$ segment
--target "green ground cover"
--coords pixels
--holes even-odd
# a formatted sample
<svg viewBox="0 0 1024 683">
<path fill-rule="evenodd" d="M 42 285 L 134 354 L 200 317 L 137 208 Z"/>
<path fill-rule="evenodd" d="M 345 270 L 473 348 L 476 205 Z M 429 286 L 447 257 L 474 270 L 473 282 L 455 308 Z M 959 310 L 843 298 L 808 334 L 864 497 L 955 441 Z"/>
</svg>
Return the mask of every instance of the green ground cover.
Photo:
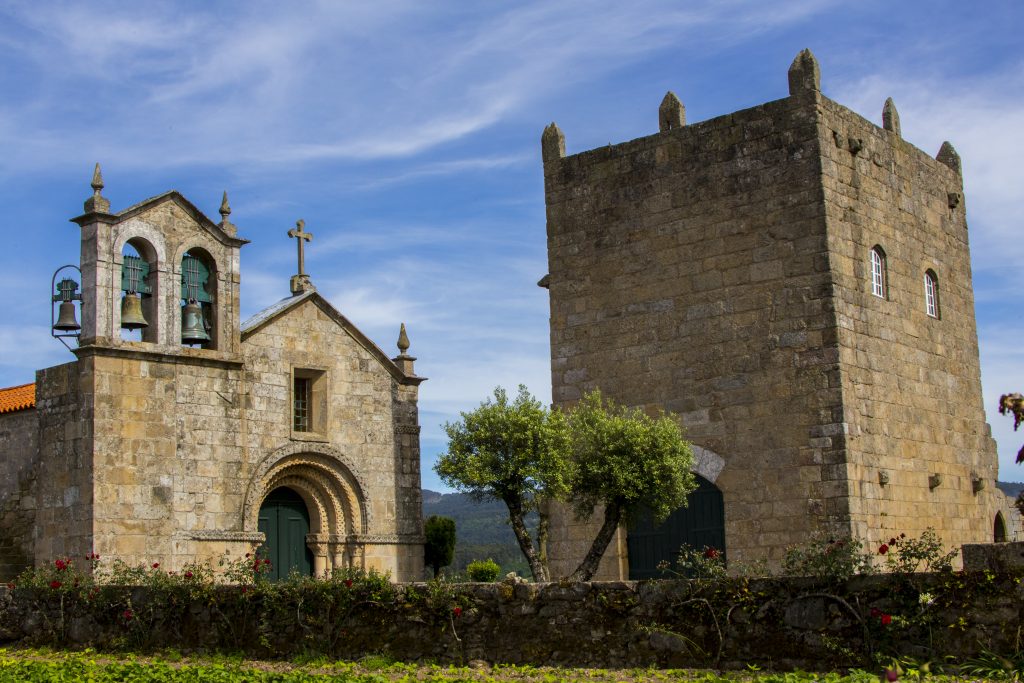
<svg viewBox="0 0 1024 683">
<path fill-rule="evenodd" d="M 823 673 L 796 672 L 774 673 L 757 671 L 719 672 L 702 670 L 606 669 L 570 669 L 524 666 L 441 667 L 434 665 L 396 663 L 383 657 L 371 657 L 355 662 L 331 662 L 321 658 L 307 661 L 273 662 L 226 657 L 206 658 L 185 658 L 172 652 L 159 657 L 113 657 L 88 651 L 70 653 L 33 650 L 0 650 L 0 682 L 133 682 L 288 683 L 327 681 L 362 683 L 455 683 L 463 681 L 475 683 L 557 683 L 564 682 L 613 683 L 665 682 L 788 683 L 872 683 L 886 680 L 885 672 L 859 671 Z M 958 681 L 1021 681 L 1019 672 L 998 673 L 994 676 L 933 676 L 909 667 L 899 671 L 899 680 Z"/>
</svg>

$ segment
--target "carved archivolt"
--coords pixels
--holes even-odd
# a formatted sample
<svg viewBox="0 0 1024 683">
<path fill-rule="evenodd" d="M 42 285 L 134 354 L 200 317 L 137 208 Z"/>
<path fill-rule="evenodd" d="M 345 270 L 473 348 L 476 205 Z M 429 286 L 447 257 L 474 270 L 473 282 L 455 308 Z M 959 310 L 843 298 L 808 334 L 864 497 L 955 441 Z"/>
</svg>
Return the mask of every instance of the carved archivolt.
<svg viewBox="0 0 1024 683">
<path fill-rule="evenodd" d="M 310 513 L 311 534 L 344 537 L 365 534 L 369 527 L 368 507 L 365 495 L 366 488 L 338 450 L 326 444 L 291 443 L 270 453 L 259 463 L 250 480 L 243 510 L 243 530 L 257 531 L 260 506 L 268 494 L 276 488 L 285 486 L 297 492 L 303 499 Z"/>
</svg>

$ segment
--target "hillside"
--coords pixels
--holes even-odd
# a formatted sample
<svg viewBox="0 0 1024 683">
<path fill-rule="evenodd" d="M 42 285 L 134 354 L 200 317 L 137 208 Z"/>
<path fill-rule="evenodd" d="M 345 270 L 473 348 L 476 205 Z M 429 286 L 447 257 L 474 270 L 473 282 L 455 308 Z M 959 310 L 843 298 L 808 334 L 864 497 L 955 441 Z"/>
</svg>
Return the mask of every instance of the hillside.
<svg viewBox="0 0 1024 683">
<path fill-rule="evenodd" d="M 508 510 L 503 502 L 494 500 L 475 502 L 465 493 L 444 494 L 423 489 L 423 513 L 424 519 L 432 515 L 440 515 L 453 518 L 456 523 L 457 542 L 454 561 L 448 571 L 464 571 L 467 564 L 474 560 L 492 559 L 500 565 L 502 574 L 512 571 L 527 577 L 531 576 L 527 563 L 520 550 L 508 520 Z M 527 517 L 527 525 L 531 532 L 536 528 L 536 514 Z"/>
</svg>

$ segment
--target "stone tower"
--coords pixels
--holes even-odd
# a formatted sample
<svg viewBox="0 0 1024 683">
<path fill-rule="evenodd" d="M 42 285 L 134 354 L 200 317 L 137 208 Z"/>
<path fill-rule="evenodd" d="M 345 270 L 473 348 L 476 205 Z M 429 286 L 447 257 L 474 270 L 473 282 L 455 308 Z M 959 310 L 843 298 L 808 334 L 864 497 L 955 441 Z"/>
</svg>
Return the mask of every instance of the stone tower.
<svg viewBox="0 0 1024 683">
<path fill-rule="evenodd" d="M 903 140 L 894 103 L 885 103 L 881 128 L 822 95 L 817 60 L 805 49 L 789 69 L 789 97 L 688 126 L 682 103 L 670 92 L 659 109 L 660 133 L 566 157 L 563 133 L 552 123 L 542 136 L 550 272 L 541 282 L 550 292 L 553 397 L 556 405 L 568 405 L 595 387 L 623 404 L 678 413 L 694 446 L 704 491 L 719 495 L 718 523 L 682 518 L 681 524 L 702 533 L 717 523 L 730 560 L 781 559 L 786 547 L 817 533 L 856 536 L 870 543 L 934 527 L 947 545 L 994 540 L 1006 526 L 1007 500 L 995 486 L 998 458 L 983 411 L 967 230 L 959 157 L 947 142 L 935 159 Z M 593 529 L 556 510 L 551 549 L 554 576 L 572 571 L 593 536 Z M 631 530 L 622 529 L 606 555 L 599 577 L 636 576 Z"/>
</svg>

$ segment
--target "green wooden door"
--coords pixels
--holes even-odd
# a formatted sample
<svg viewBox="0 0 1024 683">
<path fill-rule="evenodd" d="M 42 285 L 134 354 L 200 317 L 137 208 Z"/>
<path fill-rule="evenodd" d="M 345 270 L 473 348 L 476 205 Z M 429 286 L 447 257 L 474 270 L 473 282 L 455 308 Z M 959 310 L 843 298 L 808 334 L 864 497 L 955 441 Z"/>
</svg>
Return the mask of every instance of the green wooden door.
<svg viewBox="0 0 1024 683">
<path fill-rule="evenodd" d="M 689 495 L 687 506 L 674 511 L 661 525 L 655 525 L 649 513 L 643 512 L 628 529 L 627 544 L 629 567 L 629 579 L 634 580 L 665 577 L 656 566 L 664 560 L 673 566 L 683 543 L 699 549 L 706 547 L 716 548 L 724 554 L 725 546 L 724 519 L 724 503 L 721 491 L 715 485 L 695 474 L 699 486 Z"/>
<path fill-rule="evenodd" d="M 281 487 L 271 492 L 261 506 L 258 521 L 258 530 L 266 535 L 266 541 L 260 552 L 261 556 L 271 560 L 271 571 L 269 575 L 273 581 L 285 577 L 294 570 L 303 575 L 311 575 L 313 566 L 312 553 L 306 543 L 306 536 L 310 530 L 310 521 L 308 511 L 302 498 L 292 489 Z"/>
</svg>

